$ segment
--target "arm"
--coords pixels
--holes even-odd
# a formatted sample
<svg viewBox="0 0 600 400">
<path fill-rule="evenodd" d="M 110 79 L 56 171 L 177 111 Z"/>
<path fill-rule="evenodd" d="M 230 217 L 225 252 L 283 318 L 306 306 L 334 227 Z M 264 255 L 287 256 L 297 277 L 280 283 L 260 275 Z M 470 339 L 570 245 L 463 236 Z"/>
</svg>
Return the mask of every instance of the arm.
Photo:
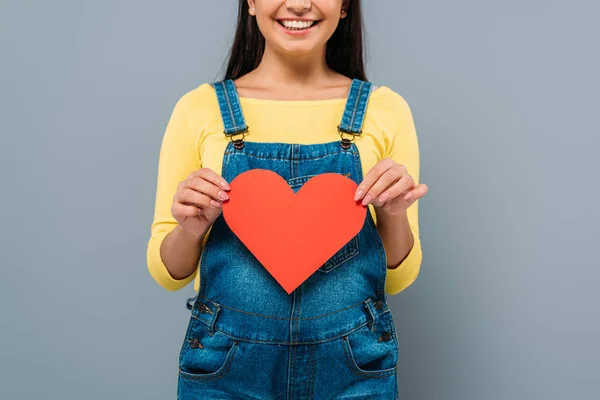
<svg viewBox="0 0 600 400">
<path fill-rule="evenodd" d="M 387 260 L 387 269 L 397 269 L 407 257 L 414 244 L 414 235 L 411 229 L 408 217 L 408 211 L 394 216 L 387 216 L 378 215 L 377 220 L 377 227 L 384 244 Z"/>
<path fill-rule="evenodd" d="M 193 93 L 188 93 L 181 98 L 175 106 L 170 118 L 163 137 L 159 156 L 154 219 L 151 228 L 151 236 L 148 242 L 147 251 L 147 263 L 150 274 L 159 285 L 168 290 L 174 291 L 182 288 L 193 280 L 202 248 L 203 237 L 193 237 L 181 230 L 171 212 L 173 197 L 177 190 L 177 185 L 188 177 L 191 172 L 199 169 L 201 164 L 197 150 L 198 123 L 192 116 L 198 105 L 193 102 Z"/>
<path fill-rule="evenodd" d="M 181 280 L 190 276 L 196 271 L 198 262 L 202 251 L 203 241 L 204 236 L 198 238 L 185 232 L 178 225 L 167 234 L 162 242 L 160 249 L 160 255 L 171 277 L 175 280 Z"/>
<path fill-rule="evenodd" d="M 386 252 L 388 268 L 386 283 L 386 293 L 397 294 L 413 283 L 419 274 L 422 261 L 422 252 L 419 234 L 419 224 L 418 220 L 419 208 L 419 198 L 403 212 L 396 215 L 387 215 L 376 208 L 377 222 L 377 227 L 383 241 Z M 419 184 L 420 176 L 420 159 L 417 135 L 410 107 L 400 95 L 394 95 L 396 114 L 395 115 L 396 125 L 388 142 L 386 155 L 397 163 L 404 165 L 414 181 L 415 186 Z"/>
</svg>

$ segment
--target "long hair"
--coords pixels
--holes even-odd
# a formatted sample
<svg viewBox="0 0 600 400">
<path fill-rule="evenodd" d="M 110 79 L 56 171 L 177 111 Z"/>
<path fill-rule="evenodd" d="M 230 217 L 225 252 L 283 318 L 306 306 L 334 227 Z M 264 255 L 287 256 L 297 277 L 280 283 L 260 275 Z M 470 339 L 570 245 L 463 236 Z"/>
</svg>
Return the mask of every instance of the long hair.
<svg viewBox="0 0 600 400">
<path fill-rule="evenodd" d="M 355 78 L 366 81 L 365 67 L 363 53 L 364 31 L 360 0 L 350 0 L 346 3 L 347 7 L 347 16 L 341 19 L 337 28 L 327 43 L 326 48 L 326 63 L 333 70 L 349 78 Z M 260 31 L 255 18 L 249 14 L 249 8 L 247 0 L 239 0 L 237 25 L 233 42 L 226 62 L 227 66 L 224 79 L 236 79 L 252 71 L 260 64 L 265 48 L 265 39 Z"/>
</svg>

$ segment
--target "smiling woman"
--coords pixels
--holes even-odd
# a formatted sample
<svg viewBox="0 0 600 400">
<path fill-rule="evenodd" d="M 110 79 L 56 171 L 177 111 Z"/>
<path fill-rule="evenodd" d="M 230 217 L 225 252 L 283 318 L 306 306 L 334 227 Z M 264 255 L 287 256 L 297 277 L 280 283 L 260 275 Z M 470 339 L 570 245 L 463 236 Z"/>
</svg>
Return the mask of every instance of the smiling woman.
<svg viewBox="0 0 600 400">
<path fill-rule="evenodd" d="M 224 78 L 216 82 L 204 83 L 182 96 L 175 106 L 165 132 L 159 162 L 155 216 L 148 248 L 148 267 L 155 280 L 168 290 L 178 290 L 193 281 L 197 296 L 188 301 L 191 313 L 179 360 L 178 399 L 276 398 L 284 392 L 286 398 L 344 398 L 397 399 L 396 367 L 399 351 L 394 321 L 385 295 L 399 293 L 416 280 L 422 259 L 418 223 L 418 200 L 428 188 L 419 182 L 419 154 L 416 132 L 409 106 L 401 96 L 388 87 L 368 82 L 364 72 L 361 6 L 360 0 L 240 0 L 238 23 Z M 283 229 L 272 231 L 278 225 L 257 217 L 282 208 L 279 201 L 262 201 L 234 195 L 235 178 L 253 169 L 271 170 L 296 192 L 324 173 L 342 175 L 352 185 L 347 198 L 332 203 L 331 186 L 322 186 L 305 218 L 288 219 L 285 208 L 276 221 L 296 221 Z M 356 226 L 360 231 L 344 243 L 340 240 L 313 264 L 314 274 L 304 275 L 292 285 L 279 285 L 287 277 L 286 268 L 298 264 L 301 252 L 316 253 L 318 235 L 343 225 L 338 218 L 350 218 L 341 203 L 364 208 Z M 251 212 L 243 235 L 225 220 L 222 211 L 228 207 Z M 274 196 L 265 179 L 255 179 L 251 192 Z M 251 251 L 268 230 L 272 239 L 260 244 L 260 258 Z M 267 252 L 279 240 L 285 241 L 286 252 Z M 315 209 L 326 204 L 330 206 L 316 218 Z M 277 277 L 266 267 L 276 264 Z M 292 272 L 310 269 L 303 265 Z"/>
<path fill-rule="evenodd" d="M 324 52 L 327 67 L 344 76 L 365 80 L 363 53 L 363 26 L 361 4 L 360 0 L 293 1 L 271 0 L 261 0 L 255 1 L 239 0 L 237 26 L 231 51 L 226 76 L 235 79 L 255 70 L 261 62 L 264 56 L 269 56 L 272 50 L 281 54 L 289 54 L 296 58 L 304 54 L 315 60 L 322 61 L 321 57 L 310 57 L 315 51 Z M 299 34 L 291 29 L 283 29 L 282 21 L 316 21 L 317 25 L 306 30 L 306 34 Z M 266 50 L 267 45 L 271 50 Z"/>
</svg>

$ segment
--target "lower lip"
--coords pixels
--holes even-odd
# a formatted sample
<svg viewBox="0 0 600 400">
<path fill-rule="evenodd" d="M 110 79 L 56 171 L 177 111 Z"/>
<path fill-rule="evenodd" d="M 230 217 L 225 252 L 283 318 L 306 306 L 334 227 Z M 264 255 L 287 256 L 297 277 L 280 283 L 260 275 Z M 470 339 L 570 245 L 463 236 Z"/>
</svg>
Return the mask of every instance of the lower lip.
<svg viewBox="0 0 600 400">
<path fill-rule="evenodd" d="M 313 25 L 309 28 L 300 30 L 290 30 L 283 26 L 278 22 L 275 23 L 287 34 L 291 36 L 304 36 L 310 34 L 318 25 L 318 23 Z"/>
</svg>

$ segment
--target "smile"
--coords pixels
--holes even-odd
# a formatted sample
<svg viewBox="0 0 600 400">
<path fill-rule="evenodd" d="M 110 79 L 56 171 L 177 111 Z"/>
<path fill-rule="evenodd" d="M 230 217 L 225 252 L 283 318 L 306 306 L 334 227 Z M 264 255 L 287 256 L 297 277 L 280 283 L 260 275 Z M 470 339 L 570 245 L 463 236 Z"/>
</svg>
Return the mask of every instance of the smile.
<svg viewBox="0 0 600 400">
<path fill-rule="evenodd" d="M 292 20 L 277 20 L 277 22 L 285 28 L 292 31 L 303 30 L 308 29 L 316 25 L 319 21 L 314 20 L 310 21 Z"/>
</svg>

